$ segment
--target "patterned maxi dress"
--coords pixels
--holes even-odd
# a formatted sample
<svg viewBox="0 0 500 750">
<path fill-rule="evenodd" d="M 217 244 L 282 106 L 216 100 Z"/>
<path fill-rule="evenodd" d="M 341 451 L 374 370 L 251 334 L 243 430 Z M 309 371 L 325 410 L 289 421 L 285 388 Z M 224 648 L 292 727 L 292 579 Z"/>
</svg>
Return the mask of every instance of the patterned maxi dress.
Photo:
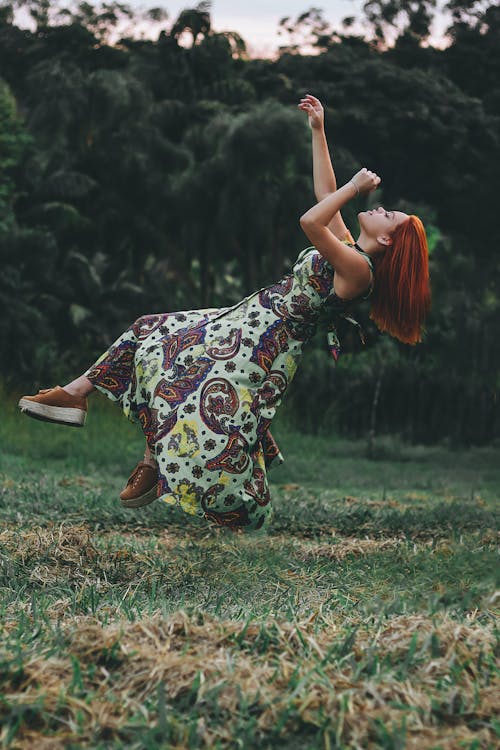
<svg viewBox="0 0 500 750">
<path fill-rule="evenodd" d="M 280 464 L 284 459 L 269 430 L 270 424 L 295 373 L 305 344 L 314 335 L 322 307 L 329 306 L 329 350 L 336 361 L 340 349 L 335 323 L 340 315 L 356 323 L 348 314 L 349 307 L 372 294 L 373 280 L 365 293 L 349 301 L 338 297 L 333 290 L 333 267 L 312 245 L 300 253 L 291 270 L 276 283 L 256 291 L 230 307 L 201 309 L 148 315 L 138 318 L 85 373 L 96 388 L 118 404 L 129 419 L 141 425 L 149 447 L 158 464 L 158 498 L 171 505 L 178 504 L 185 512 L 231 528 L 260 529 L 271 516 L 272 508 L 266 470 L 276 458 Z M 366 259 L 373 273 L 371 258 L 362 252 Z M 343 242 L 353 246 L 352 236 Z"/>
</svg>

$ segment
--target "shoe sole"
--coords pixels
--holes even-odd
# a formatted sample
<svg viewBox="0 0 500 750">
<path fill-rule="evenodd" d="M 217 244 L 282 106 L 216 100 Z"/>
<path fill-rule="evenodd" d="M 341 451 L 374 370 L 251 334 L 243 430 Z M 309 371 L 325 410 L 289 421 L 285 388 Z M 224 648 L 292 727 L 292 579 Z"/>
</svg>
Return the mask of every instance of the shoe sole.
<svg viewBox="0 0 500 750">
<path fill-rule="evenodd" d="M 87 412 L 84 410 L 76 408 L 51 406 L 22 398 L 18 401 L 18 405 L 22 413 L 39 420 L 62 424 L 69 426 L 79 427 L 83 427 L 85 424 Z"/>
<path fill-rule="evenodd" d="M 153 487 L 149 491 L 138 497 L 125 499 L 121 498 L 120 499 L 123 506 L 129 508 L 133 508 L 142 507 L 153 502 L 153 501 L 157 499 L 157 489 L 158 483 Z"/>
</svg>

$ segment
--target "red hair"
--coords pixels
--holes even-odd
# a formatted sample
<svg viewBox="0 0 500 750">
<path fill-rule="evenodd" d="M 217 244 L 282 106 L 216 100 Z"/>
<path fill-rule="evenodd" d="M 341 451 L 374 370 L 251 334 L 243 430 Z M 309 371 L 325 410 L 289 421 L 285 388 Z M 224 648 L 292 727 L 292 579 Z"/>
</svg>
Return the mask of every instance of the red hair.
<svg viewBox="0 0 500 750">
<path fill-rule="evenodd" d="M 397 226 L 392 235 L 392 243 L 379 259 L 375 255 L 375 279 L 370 316 L 380 330 L 386 332 L 404 343 L 415 344 L 421 341 L 424 321 L 430 309 L 431 298 L 428 263 L 428 245 L 424 226 L 417 215 L 410 215 L 408 219 Z"/>
</svg>

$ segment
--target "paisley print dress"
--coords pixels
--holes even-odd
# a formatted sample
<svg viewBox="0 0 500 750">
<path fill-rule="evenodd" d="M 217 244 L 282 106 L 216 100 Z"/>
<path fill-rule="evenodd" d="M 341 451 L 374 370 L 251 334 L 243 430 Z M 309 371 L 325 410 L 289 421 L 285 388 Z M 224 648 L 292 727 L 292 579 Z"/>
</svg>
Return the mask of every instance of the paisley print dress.
<svg viewBox="0 0 500 750">
<path fill-rule="evenodd" d="M 327 305 L 329 322 L 328 341 L 333 358 L 338 358 L 340 346 L 334 323 L 340 314 L 355 322 L 347 313 L 350 306 L 370 295 L 372 287 L 354 300 L 342 300 L 333 291 L 334 268 L 312 245 L 300 253 L 291 270 L 274 284 L 260 289 L 230 307 L 201 309 L 145 315 L 137 319 L 85 373 L 96 388 L 118 404 L 131 421 L 139 423 L 158 465 L 158 498 L 168 504 L 180 506 L 185 512 L 231 528 L 261 529 L 272 515 L 272 508 L 266 469 L 275 461 L 280 464 L 284 459 L 269 429 L 274 416 L 294 376 L 306 342 L 315 334 L 321 310 Z M 370 257 L 363 253 L 371 267 Z"/>
</svg>

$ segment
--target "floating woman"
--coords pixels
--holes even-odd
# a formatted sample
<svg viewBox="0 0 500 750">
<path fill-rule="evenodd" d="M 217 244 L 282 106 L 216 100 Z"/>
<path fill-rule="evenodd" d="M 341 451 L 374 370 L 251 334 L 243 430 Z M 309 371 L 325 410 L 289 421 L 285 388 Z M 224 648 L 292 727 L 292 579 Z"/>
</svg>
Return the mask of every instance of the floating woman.
<svg viewBox="0 0 500 750">
<path fill-rule="evenodd" d="M 281 463 L 284 459 L 268 428 L 295 373 L 306 342 L 314 335 L 321 311 L 326 309 L 330 320 L 328 338 L 331 354 L 337 359 L 340 347 L 334 324 L 340 315 L 345 317 L 358 303 L 371 297 L 370 316 L 379 329 L 407 344 L 421 342 L 423 325 L 430 308 L 427 237 L 419 217 L 380 207 L 357 214 L 361 230 L 356 243 L 344 223 L 339 209 L 356 196 L 376 190 L 381 177 L 364 167 L 338 190 L 325 136 L 323 107 L 317 98 L 307 94 L 297 106 L 307 114 L 312 134 L 314 189 L 318 202 L 300 218 L 301 227 L 313 245 L 302 250 L 289 272 L 271 286 L 263 287 L 232 306 L 143 315 L 136 320 L 84 374 L 64 386 L 40 390 L 37 395 L 21 397 L 19 407 L 26 415 L 55 423 L 83 426 L 87 415 L 87 396 L 96 389 L 118 404 L 129 419 L 140 424 L 146 439 L 145 457 L 137 464 L 120 496 L 126 507 L 140 507 L 158 499 L 230 529 L 260 530 L 273 514 L 266 470 L 275 461 Z"/>
</svg>

